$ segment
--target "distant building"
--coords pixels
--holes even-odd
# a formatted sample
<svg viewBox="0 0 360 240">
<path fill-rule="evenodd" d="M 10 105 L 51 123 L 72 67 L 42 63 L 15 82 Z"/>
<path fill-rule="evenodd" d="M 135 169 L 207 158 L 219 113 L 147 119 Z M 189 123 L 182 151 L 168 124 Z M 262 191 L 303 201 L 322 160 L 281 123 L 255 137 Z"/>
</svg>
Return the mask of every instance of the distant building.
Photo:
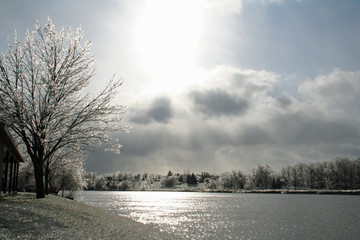
<svg viewBox="0 0 360 240">
<path fill-rule="evenodd" d="M 2 191 L 4 194 L 13 192 L 17 192 L 18 183 L 19 163 L 24 161 L 17 148 L 15 144 L 11 135 L 6 127 L 6 125 L 0 122 L 0 196 Z"/>
</svg>

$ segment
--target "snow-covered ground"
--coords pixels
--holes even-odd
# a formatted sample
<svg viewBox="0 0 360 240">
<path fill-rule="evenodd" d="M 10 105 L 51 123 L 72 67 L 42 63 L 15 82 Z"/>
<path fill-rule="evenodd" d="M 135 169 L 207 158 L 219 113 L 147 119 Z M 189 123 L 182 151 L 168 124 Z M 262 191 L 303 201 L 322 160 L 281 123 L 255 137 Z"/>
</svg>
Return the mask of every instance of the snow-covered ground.
<svg viewBox="0 0 360 240">
<path fill-rule="evenodd" d="M 48 196 L 44 199 L 36 199 L 34 194 L 24 193 L 5 196 L 0 199 L 0 239 L 176 239 L 176 237 L 160 231 L 150 226 L 136 222 L 127 218 L 118 216 L 107 211 L 78 202 L 55 196 Z"/>
</svg>

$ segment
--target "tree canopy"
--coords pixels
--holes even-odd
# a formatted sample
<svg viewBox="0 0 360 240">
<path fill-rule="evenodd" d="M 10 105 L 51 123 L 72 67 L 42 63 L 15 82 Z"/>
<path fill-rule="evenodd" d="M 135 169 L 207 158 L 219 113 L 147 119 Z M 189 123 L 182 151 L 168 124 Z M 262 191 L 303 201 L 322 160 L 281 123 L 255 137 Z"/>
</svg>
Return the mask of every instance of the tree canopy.
<svg viewBox="0 0 360 240">
<path fill-rule="evenodd" d="M 43 178 L 45 161 L 54 161 L 53 155 L 69 152 L 80 154 L 84 154 L 84 148 L 88 149 L 105 143 L 109 149 L 118 152 L 121 146 L 116 139 L 111 138 L 110 133 L 126 131 L 127 127 L 120 124 L 122 117 L 126 110 L 125 106 L 116 104 L 112 101 L 118 92 L 123 82 L 121 79 L 111 78 L 106 87 L 93 97 L 85 91 L 94 75 L 94 58 L 90 52 L 91 42 L 82 42 L 83 32 L 80 27 L 74 31 L 70 28 L 67 32 L 63 28 L 57 31 L 50 18 L 45 26 L 37 22 L 33 31 L 27 31 L 24 41 L 20 42 L 15 32 L 14 43 L 9 43 L 7 52 L 1 54 L 0 61 L 0 119 L 6 123 L 17 136 L 25 148 L 33 164 L 38 198 L 45 197 Z"/>
</svg>

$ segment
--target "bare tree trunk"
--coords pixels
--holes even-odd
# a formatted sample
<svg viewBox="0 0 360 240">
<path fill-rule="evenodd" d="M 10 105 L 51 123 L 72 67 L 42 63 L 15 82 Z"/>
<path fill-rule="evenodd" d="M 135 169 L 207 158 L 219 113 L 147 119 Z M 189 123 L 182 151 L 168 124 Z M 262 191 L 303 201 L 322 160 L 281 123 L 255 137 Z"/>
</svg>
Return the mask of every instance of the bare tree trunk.
<svg viewBox="0 0 360 240">
<path fill-rule="evenodd" d="M 49 193 L 49 165 L 48 161 L 47 161 L 45 169 L 45 194 L 48 195 Z"/>
<path fill-rule="evenodd" d="M 44 174 L 43 164 L 42 162 L 38 163 L 39 160 L 37 160 L 37 162 L 32 165 L 34 165 L 34 169 L 36 185 L 36 197 L 39 198 L 45 198 L 44 180 L 43 178 Z"/>
</svg>

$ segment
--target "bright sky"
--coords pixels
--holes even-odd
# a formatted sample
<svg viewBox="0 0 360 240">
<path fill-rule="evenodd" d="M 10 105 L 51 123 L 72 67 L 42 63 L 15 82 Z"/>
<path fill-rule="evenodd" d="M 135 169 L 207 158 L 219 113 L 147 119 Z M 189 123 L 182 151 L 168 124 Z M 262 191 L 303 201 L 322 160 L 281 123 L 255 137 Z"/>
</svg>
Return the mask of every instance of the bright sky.
<svg viewBox="0 0 360 240">
<path fill-rule="evenodd" d="M 38 0 L 30 1 L 10 1 L 0 0 L 0 51 L 6 50 L 8 36 L 12 39 L 15 28 L 19 35 L 32 28 L 37 20 L 45 25 L 48 15 L 58 28 L 78 27 L 80 24 L 85 32 L 85 39 L 93 41 L 92 49 L 96 59 L 96 75 L 91 86 L 92 90 L 99 89 L 115 73 L 126 81 L 118 98 L 119 103 L 127 105 L 129 109 L 123 124 L 132 126 L 131 133 L 118 135 L 124 146 L 120 155 L 102 151 L 90 154 L 86 162 L 87 170 L 102 173 L 120 171 L 158 173 L 192 171 L 221 172 L 235 170 L 248 172 L 258 164 L 269 164 L 275 171 L 286 165 L 302 162 L 328 161 L 340 156 L 353 159 L 360 157 L 360 38 L 360 2 L 356 0 L 288 0 L 159 0 L 53 1 Z"/>
</svg>

